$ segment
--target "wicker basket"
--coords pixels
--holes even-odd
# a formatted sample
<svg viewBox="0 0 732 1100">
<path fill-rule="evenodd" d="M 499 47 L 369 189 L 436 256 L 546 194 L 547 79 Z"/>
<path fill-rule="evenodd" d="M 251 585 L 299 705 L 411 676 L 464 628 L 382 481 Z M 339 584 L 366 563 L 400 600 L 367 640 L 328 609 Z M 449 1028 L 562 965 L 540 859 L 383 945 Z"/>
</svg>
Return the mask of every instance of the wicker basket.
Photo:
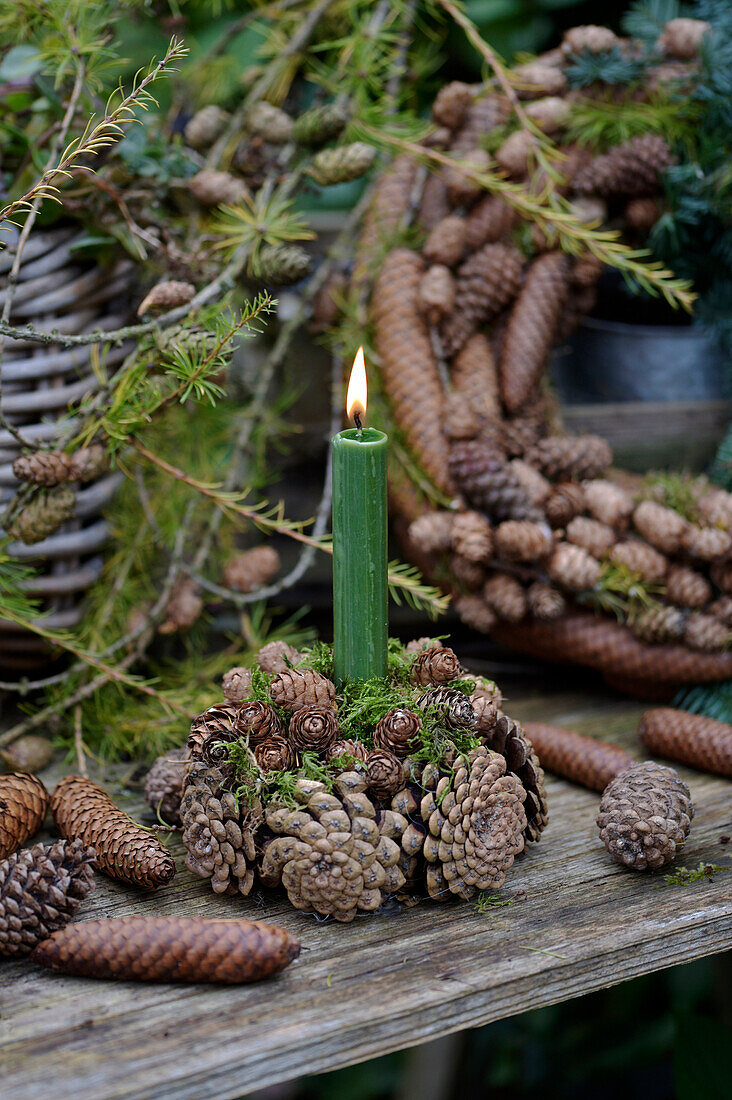
<svg viewBox="0 0 732 1100">
<path fill-rule="evenodd" d="M 83 237 L 78 228 L 68 226 L 34 233 L 26 245 L 10 318 L 18 326 L 28 322 L 43 330 L 71 334 L 117 329 L 126 322 L 134 264 L 123 258 L 108 266 L 75 257 L 74 245 Z M 59 434 L 61 420 L 67 431 L 69 408 L 98 387 L 92 364 L 91 345 L 67 348 L 8 339 L 3 342 L 2 371 L 2 409 L 7 420 L 21 430 L 25 439 L 52 446 Z M 31 546 L 11 542 L 9 550 L 17 558 L 34 563 L 39 573 L 28 585 L 41 599 L 45 626 L 51 629 L 72 627 L 80 620 L 82 595 L 98 576 L 102 565 L 101 552 L 109 532 L 101 513 L 117 487 L 119 475 L 108 475 L 78 490 L 75 516 L 50 538 Z M 46 659 L 46 649 L 39 639 L 0 619 L 0 664 L 20 670 L 36 667 Z M 11 465 L 21 449 L 9 431 L 0 429 L 0 502 L 7 503 L 17 486 Z M 17 231 L 13 228 L 3 236 L 9 247 L 0 257 L 0 309 L 5 299 L 8 273 L 13 261 Z M 104 358 L 105 368 L 115 368 L 129 351 L 129 345 L 109 347 Z"/>
</svg>

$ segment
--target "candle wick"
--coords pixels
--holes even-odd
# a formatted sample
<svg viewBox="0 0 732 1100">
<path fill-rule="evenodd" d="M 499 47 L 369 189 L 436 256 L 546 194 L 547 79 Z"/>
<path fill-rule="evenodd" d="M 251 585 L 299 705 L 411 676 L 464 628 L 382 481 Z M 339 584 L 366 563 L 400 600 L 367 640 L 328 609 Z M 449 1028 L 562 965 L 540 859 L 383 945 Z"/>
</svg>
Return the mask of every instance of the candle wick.
<svg viewBox="0 0 732 1100">
<path fill-rule="evenodd" d="M 354 420 L 357 430 L 359 437 L 362 435 L 362 423 L 360 414 L 357 411 L 354 415 Z"/>
</svg>

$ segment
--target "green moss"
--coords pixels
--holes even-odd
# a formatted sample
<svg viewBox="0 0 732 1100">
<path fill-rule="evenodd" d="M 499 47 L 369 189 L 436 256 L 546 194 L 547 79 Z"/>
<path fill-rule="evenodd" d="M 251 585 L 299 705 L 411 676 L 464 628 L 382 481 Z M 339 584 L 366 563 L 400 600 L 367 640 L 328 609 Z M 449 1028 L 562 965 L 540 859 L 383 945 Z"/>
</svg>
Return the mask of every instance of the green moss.
<svg viewBox="0 0 732 1100">
<path fill-rule="evenodd" d="M 689 886 L 698 882 L 713 879 L 716 875 L 730 870 L 729 866 L 724 866 L 708 863 L 700 862 L 696 868 L 690 869 L 683 867 L 677 868 L 675 872 L 664 876 L 664 885 L 670 885 Z"/>
</svg>

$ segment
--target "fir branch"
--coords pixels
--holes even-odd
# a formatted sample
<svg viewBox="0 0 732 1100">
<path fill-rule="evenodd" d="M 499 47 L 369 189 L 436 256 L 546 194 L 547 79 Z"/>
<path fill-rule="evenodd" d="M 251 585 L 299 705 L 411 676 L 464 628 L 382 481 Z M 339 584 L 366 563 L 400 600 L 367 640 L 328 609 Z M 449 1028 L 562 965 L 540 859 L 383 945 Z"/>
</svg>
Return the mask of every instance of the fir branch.
<svg viewBox="0 0 732 1100">
<path fill-rule="evenodd" d="M 619 86 L 629 85 L 641 79 L 647 67 L 646 59 L 627 56 L 616 46 L 607 50 L 596 52 L 586 49 L 569 56 L 565 71 L 569 85 L 574 88 L 581 88 L 600 83 L 612 86 Z"/>
</svg>

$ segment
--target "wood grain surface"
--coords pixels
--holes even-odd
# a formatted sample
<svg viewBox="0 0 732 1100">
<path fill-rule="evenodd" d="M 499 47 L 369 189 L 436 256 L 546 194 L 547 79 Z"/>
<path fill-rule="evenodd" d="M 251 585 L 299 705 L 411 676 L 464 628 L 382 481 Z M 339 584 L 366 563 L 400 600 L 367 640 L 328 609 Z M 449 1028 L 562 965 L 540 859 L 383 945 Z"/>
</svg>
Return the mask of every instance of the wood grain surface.
<svg viewBox="0 0 732 1100">
<path fill-rule="evenodd" d="M 514 903 L 479 914 L 472 903 L 427 904 L 382 915 L 362 915 L 350 926 L 316 922 L 269 894 L 241 900 L 217 897 L 183 868 L 179 838 L 170 843 L 180 868 L 172 885 L 151 896 L 102 879 L 81 913 L 84 918 L 153 913 L 267 919 L 280 924 L 301 938 L 304 949 L 299 959 L 277 979 L 254 986 L 230 987 L 117 984 L 69 978 L 36 969 L 24 961 L 0 961 L 0 1094 L 19 1100 L 38 1100 L 48 1087 L 56 1100 L 226 1100 L 292 1077 L 333 1069 L 456 1031 L 574 997 L 657 970 L 732 947 L 732 872 L 686 887 L 664 885 L 662 876 L 642 876 L 612 863 L 599 842 L 595 823 L 598 795 L 549 778 L 550 823 L 540 843 L 515 865 L 501 894 Z M 641 706 L 598 692 L 523 695 L 515 690 L 507 709 L 512 716 L 561 724 L 623 744 L 642 757 L 634 732 Z M 732 832 L 732 783 L 681 768 L 696 802 L 696 817 L 681 863 L 692 868 L 701 860 L 729 866 L 731 851 L 719 838 Z M 116 794 L 131 813 L 141 813 L 139 794 Z"/>
</svg>

